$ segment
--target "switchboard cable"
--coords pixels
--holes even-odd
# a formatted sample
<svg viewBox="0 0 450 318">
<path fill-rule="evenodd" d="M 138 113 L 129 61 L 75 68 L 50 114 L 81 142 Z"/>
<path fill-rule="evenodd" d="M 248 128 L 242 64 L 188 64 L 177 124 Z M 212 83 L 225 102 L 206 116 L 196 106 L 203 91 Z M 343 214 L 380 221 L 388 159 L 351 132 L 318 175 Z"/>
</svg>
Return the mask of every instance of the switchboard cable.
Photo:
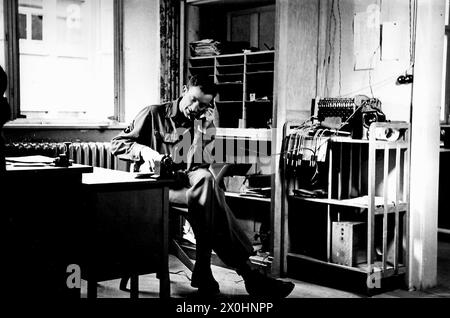
<svg viewBox="0 0 450 318">
<path fill-rule="evenodd" d="M 409 31 L 410 41 L 409 46 L 410 60 L 411 68 L 413 68 L 415 61 L 415 52 L 414 47 L 415 49 L 416 35 L 416 27 L 414 23 L 413 25 L 413 21 L 416 21 L 417 17 L 417 5 L 416 0 L 409 0 Z M 414 2 L 414 7 L 413 5 Z"/>
<path fill-rule="evenodd" d="M 325 91 L 328 96 L 328 80 L 330 69 L 331 60 L 334 50 L 334 49 L 333 45 L 335 41 L 336 31 L 336 19 L 334 11 L 334 0 L 332 0 L 331 3 L 331 7 L 327 23 L 327 29 L 328 47 L 325 76 Z M 332 28 L 332 22 L 334 22 L 334 28 Z M 332 29 L 333 31 L 333 38 L 332 36 Z"/>
<path fill-rule="evenodd" d="M 412 63 L 412 42 L 413 38 L 412 29 L 412 3 L 410 3 L 414 0 L 408 0 L 409 10 L 409 47 L 410 63 Z"/>
<path fill-rule="evenodd" d="M 339 25 L 339 63 L 338 67 L 339 81 L 339 91 L 338 95 L 341 96 L 342 84 L 342 73 L 341 69 L 342 49 L 342 23 L 341 16 L 340 5 L 339 0 L 336 0 L 337 4 L 338 13 Z"/>
</svg>

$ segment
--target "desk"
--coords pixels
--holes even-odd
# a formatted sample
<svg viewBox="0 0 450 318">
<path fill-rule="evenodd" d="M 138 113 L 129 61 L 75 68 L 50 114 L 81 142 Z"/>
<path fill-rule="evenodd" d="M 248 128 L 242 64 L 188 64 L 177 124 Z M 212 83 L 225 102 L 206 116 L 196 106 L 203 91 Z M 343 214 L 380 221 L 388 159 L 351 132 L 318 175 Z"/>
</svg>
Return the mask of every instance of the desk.
<svg viewBox="0 0 450 318">
<path fill-rule="evenodd" d="M 87 225 L 83 247 L 83 259 L 81 269 L 82 275 L 88 282 L 88 297 L 96 297 L 96 281 L 115 279 L 125 276 L 131 276 L 131 297 L 137 297 L 137 276 L 148 273 L 157 272 L 160 280 L 160 297 L 170 297 L 170 285 L 168 267 L 168 222 L 169 186 L 171 182 L 167 180 L 141 179 L 136 179 L 132 173 L 100 168 L 95 168 L 93 173 L 83 174 L 82 181 L 86 199 L 83 211 L 83 224 Z"/>
<path fill-rule="evenodd" d="M 438 231 L 442 236 L 450 237 L 450 212 L 449 214 L 450 200 L 448 199 L 448 195 L 450 187 L 450 149 L 441 149 L 440 154 L 439 184 L 439 199 L 438 204 L 439 208 L 438 217 Z"/>
<path fill-rule="evenodd" d="M 67 274 L 67 265 L 76 263 L 76 240 L 79 227 L 77 216 L 80 206 L 82 173 L 92 172 L 93 167 L 75 164 L 66 168 L 49 165 L 41 167 L 15 167 L 7 164 L 5 175 L 1 177 L 2 189 L 1 199 L 2 203 L 1 220 L 2 279 L 2 289 L 9 294 L 10 298 L 22 297 L 41 298 L 56 298 L 79 297 L 79 289 L 68 289 L 66 284 Z"/>
</svg>

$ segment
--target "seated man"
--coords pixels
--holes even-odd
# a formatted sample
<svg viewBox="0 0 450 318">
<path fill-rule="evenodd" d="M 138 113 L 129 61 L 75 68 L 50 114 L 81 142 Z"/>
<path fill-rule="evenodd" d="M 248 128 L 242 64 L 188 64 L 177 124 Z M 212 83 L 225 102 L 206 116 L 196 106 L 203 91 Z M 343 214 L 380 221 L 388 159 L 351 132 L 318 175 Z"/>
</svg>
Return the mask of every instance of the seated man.
<svg viewBox="0 0 450 318">
<path fill-rule="evenodd" d="M 251 242 L 239 225 L 225 200 L 224 192 L 216 183 L 208 168 L 212 160 L 212 152 L 214 144 L 213 106 L 216 93 L 215 83 L 210 83 L 206 77 L 192 76 L 183 90 L 182 97 L 167 103 L 145 107 L 125 130 L 112 140 L 112 154 L 125 156 L 129 159 L 152 168 L 157 160 L 161 159 L 164 154 L 171 154 L 176 167 L 177 183 L 169 192 L 169 199 L 172 204 L 183 204 L 188 206 L 188 220 L 192 225 L 196 240 L 196 261 L 192 275 L 191 286 L 198 288 L 198 292 L 206 295 L 219 294 L 219 285 L 213 276 L 211 269 L 211 254 L 213 249 L 224 263 L 233 268 L 243 277 L 247 292 L 254 296 L 287 297 L 295 287 L 293 283 L 267 277 L 254 268 L 248 258 L 254 254 Z"/>
</svg>

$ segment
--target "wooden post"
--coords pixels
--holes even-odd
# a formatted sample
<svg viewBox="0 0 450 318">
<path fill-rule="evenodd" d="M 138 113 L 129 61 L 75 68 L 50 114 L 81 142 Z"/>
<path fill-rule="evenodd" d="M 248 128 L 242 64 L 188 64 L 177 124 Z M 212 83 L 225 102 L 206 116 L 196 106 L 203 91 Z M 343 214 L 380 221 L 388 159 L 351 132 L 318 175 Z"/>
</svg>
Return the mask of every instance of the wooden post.
<svg viewBox="0 0 450 318">
<path fill-rule="evenodd" d="M 410 218 L 409 272 L 408 277 L 409 287 L 413 289 L 424 289 L 436 285 L 437 265 L 437 226 L 438 206 L 439 148 L 440 100 L 441 96 L 444 32 L 445 0 L 417 0 L 417 18 L 415 22 L 416 27 L 414 79 L 412 96 L 411 131 Z"/>
<path fill-rule="evenodd" d="M 309 118 L 311 101 L 316 94 L 317 38 L 319 26 L 319 2 L 315 0 L 277 0 L 276 5 L 275 32 L 275 59 L 274 92 L 272 154 L 278 154 L 282 151 L 283 131 L 284 124 L 289 120 L 303 121 Z M 271 220 L 273 237 L 272 248 L 274 260 L 272 264 L 272 274 L 276 276 L 286 274 L 286 252 L 288 248 L 289 239 L 286 226 L 287 222 L 283 222 L 287 217 L 286 191 L 284 181 L 280 172 L 280 155 L 272 155 L 272 162 L 273 175 L 272 184 L 272 195 Z"/>
</svg>

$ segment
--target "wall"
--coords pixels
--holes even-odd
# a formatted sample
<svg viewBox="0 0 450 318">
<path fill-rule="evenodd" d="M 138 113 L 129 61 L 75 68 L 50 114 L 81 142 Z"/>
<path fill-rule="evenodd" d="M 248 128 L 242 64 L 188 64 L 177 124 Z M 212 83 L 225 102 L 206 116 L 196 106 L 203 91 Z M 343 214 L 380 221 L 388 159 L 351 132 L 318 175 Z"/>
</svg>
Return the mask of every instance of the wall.
<svg viewBox="0 0 450 318">
<path fill-rule="evenodd" d="M 287 120 L 298 120 L 308 118 L 310 114 L 311 102 L 316 93 L 317 42 L 318 30 L 318 1 L 279 1 L 278 5 L 284 7 L 278 11 L 278 15 L 279 31 L 275 31 L 279 39 L 276 47 L 278 54 L 278 72 L 276 76 L 276 86 L 275 90 L 278 96 L 279 109 L 285 108 Z M 279 122 L 284 123 L 283 118 L 278 116 Z"/>
<path fill-rule="evenodd" d="M 411 72 L 410 47 L 410 35 L 412 31 L 410 27 L 409 1 L 397 0 L 392 1 L 370 0 L 347 0 L 333 1 L 335 6 L 331 6 L 332 1 L 326 0 L 320 0 L 320 9 L 319 63 L 317 85 L 317 95 L 324 97 L 353 97 L 359 93 L 371 97 L 377 97 L 382 103 L 382 108 L 388 119 L 409 121 L 410 117 L 411 89 L 413 85 L 396 85 L 397 76 L 404 75 L 406 71 Z M 380 15 L 379 19 L 381 25 L 390 22 L 397 22 L 399 38 L 394 43 L 386 41 L 372 44 L 376 47 L 375 54 L 371 50 L 365 53 L 372 54 L 372 70 L 355 70 L 354 25 L 354 15 L 366 12 L 372 8 L 378 8 Z M 381 54 L 389 49 L 395 51 L 398 59 L 387 59 Z"/>
<path fill-rule="evenodd" d="M 26 128 L 24 127 L 12 127 L 4 128 L 5 143 L 24 142 L 88 142 L 92 141 L 105 142 L 111 141 L 111 139 L 120 133 L 125 128 L 121 126 L 113 128 L 101 129 L 103 128 L 75 127 L 56 127 L 56 128 L 41 126 L 42 127 L 31 126 Z"/>
<path fill-rule="evenodd" d="M 124 64 L 125 72 L 124 76 L 125 86 L 125 121 L 128 122 L 132 120 L 139 110 L 149 104 L 159 103 L 160 99 L 160 89 L 159 85 L 160 77 L 160 62 L 159 21 L 159 1 L 124 0 Z"/>
</svg>

